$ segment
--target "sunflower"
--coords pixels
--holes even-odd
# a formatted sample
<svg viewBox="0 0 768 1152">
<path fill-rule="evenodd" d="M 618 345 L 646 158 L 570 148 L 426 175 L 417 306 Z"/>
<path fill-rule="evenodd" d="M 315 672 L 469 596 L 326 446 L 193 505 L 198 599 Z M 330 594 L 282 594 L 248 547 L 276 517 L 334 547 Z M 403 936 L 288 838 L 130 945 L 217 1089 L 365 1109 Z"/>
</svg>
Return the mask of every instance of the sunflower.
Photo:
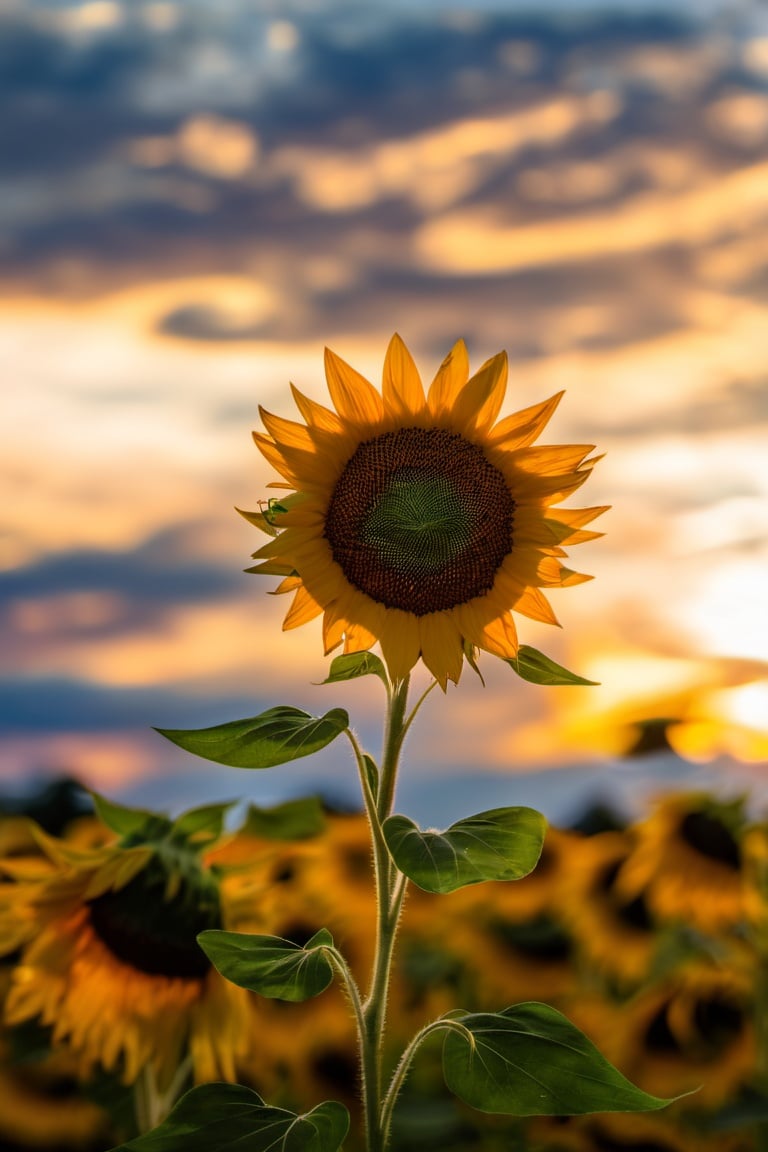
<svg viewBox="0 0 768 1152">
<path fill-rule="evenodd" d="M 19 868 L 16 882 L 0 886 L 0 955 L 17 951 L 5 1008 L 6 1021 L 11 1027 L 32 1020 L 52 1029 L 52 1045 L 63 1045 L 77 1058 L 80 1074 L 88 1077 L 97 1065 L 120 1076 L 125 1084 L 133 1083 L 145 1067 L 152 1071 L 160 1089 L 166 1089 L 187 1056 L 196 1080 L 236 1079 L 236 1059 L 247 1050 L 251 1020 L 249 994 L 219 976 L 195 941 L 197 933 L 207 928 L 240 928 L 232 923 L 217 875 L 205 866 L 197 851 L 176 837 L 131 844 L 116 842 L 96 848 L 76 848 L 38 830 L 36 834 L 47 869 Z M 13 861 L 5 861 L 4 869 L 13 876 Z"/>
<path fill-rule="evenodd" d="M 108 1117 L 102 1109 L 84 1097 L 77 1082 L 75 1065 L 69 1054 L 62 1051 L 44 1053 L 36 1036 L 33 1057 L 21 1057 L 17 1050 L 19 1044 L 11 1029 L 0 1026 L 0 1148 L 11 1151 L 16 1148 L 42 1152 L 52 1148 L 82 1152 L 91 1149 L 103 1148 L 108 1139 Z M 10 984 L 10 968 L 4 965 L 0 970 L 0 1011 Z"/>
<path fill-rule="evenodd" d="M 589 1024 L 584 1019 L 591 1009 L 575 1006 L 574 1015 L 579 1025 L 589 1033 L 601 1049 L 628 1077 L 648 1092 L 670 1096 L 698 1089 L 695 1100 L 681 1101 L 672 1111 L 716 1108 L 752 1079 L 756 1052 L 751 981 L 749 971 L 738 963 L 723 967 L 703 960 L 689 962 L 626 1003 L 598 1009 L 602 1019 Z"/>
<path fill-rule="evenodd" d="M 515 659 L 519 644 L 511 611 L 552 624 L 558 623 L 542 589 L 572 585 L 589 579 L 562 566 L 563 544 L 575 544 L 600 535 L 582 528 L 606 508 L 552 509 L 585 482 L 596 459 L 587 459 L 592 445 L 532 446 L 554 411 L 562 393 L 496 423 L 506 391 L 507 361 L 504 352 L 492 357 L 470 378 L 466 346 L 460 340 L 442 363 L 426 395 L 415 365 L 402 340 L 395 334 L 386 352 L 381 393 L 333 352 L 326 350 L 326 377 L 335 412 L 292 390 L 303 424 L 261 411 L 266 433 L 253 432 L 259 450 L 284 479 L 271 486 L 294 491 L 283 499 L 270 501 L 267 512 L 244 513 L 247 520 L 275 535 L 253 555 L 260 562 L 248 571 L 284 577 L 277 590 L 295 595 L 282 627 L 289 630 L 321 616 L 326 654 L 343 644 L 345 653 L 367 650 L 378 640 L 393 681 L 403 680 L 420 658 L 444 689 L 448 679 L 458 682 L 465 654 L 479 648 L 505 659 Z"/>
<path fill-rule="evenodd" d="M 743 868 L 744 893 L 743 897 L 745 913 L 751 936 L 761 956 L 768 956 L 768 827 L 764 824 L 756 824 L 746 829 L 741 845 Z"/>
<path fill-rule="evenodd" d="M 598 972 L 617 990 L 636 986 L 648 975 L 657 945 L 656 929 L 642 892 L 626 895 L 621 888 L 621 869 L 632 849 L 632 838 L 628 832 L 608 831 L 581 840 L 570 857 L 569 868 L 564 870 L 560 890 L 562 918 L 574 937 L 588 969 Z"/>
<path fill-rule="evenodd" d="M 643 896 L 652 914 L 660 920 L 689 924 L 708 934 L 731 932 L 744 921 L 746 915 L 741 843 L 745 828 L 743 801 L 720 802 L 703 792 L 665 796 L 646 819 L 634 824 L 635 847 L 621 867 L 620 886 L 627 898 Z"/>
</svg>

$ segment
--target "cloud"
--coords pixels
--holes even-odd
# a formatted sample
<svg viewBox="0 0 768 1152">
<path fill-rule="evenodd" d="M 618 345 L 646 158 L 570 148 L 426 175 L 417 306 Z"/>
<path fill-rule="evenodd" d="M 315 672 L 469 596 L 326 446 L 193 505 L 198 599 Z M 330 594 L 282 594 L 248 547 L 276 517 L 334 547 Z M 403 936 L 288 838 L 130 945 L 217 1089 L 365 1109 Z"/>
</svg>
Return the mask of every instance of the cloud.
<svg viewBox="0 0 768 1152">
<path fill-rule="evenodd" d="M 340 247 L 357 252 L 356 264 L 409 264 L 408 249 L 419 223 L 442 205 L 469 197 L 508 198 L 502 175 L 530 157 L 559 148 L 613 96 L 590 88 L 589 61 L 643 44 L 683 47 L 693 34 L 684 21 L 638 15 L 632 19 L 607 16 L 567 24 L 555 18 L 484 14 L 468 26 L 387 11 L 365 17 L 335 6 L 296 18 L 291 50 L 275 42 L 275 21 L 235 4 L 224 21 L 177 5 L 172 34 L 125 12 L 92 35 L 73 35 L 67 23 L 38 15 L 35 23 L 21 8 L 4 18 L 0 90 L 4 111 L 0 133 L 7 177 L 0 205 L 6 275 L 58 291 L 72 290 L 58 269 L 78 257 L 81 289 L 105 277 L 165 275 L 169 267 L 204 274 L 252 267 L 254 261 L 285 270 L 295 251 L 320 254 Z M 183 335 L 191 328 L 222 339 L 222 326 L 205 317 L 169 319 L 168 328 Z M 643 132 L 646 102 L 632 109 L 631 132 Z M 242 324 L 243 339 L 261 333 L 260 324 Z M 383 249 L 369 249 L 375 232 L 387 238 Z M 311 315 L 314 293 L 302 294 Z M 573 59 L 582 70 L 574 81 Z M 329 222 L 329 208 L 342 218 Z"/>
<path fill-rule="evenodd" d="M 70 592 L 107 593 L 129 598 L 160 608 L 191 601 L 203 602 L 228 596 L 243 582 L 240 575 L 199 558 L 183 557 L 177 554 L 181 531 L 176 527 L 157 533 L 136 549 L 107 551 L 89 548 L 54 553 L 25 566 L 0 573 L 0 604 L 20 599 L 42 598 Z"/>
<path fill-rule="evenodd" d="M 0 734 L 11 737 L 33 732 L 97 732 L 135 730 L 144 731 L 152 724 L 194 728 L 222 722 L 222 700 L 208 694 L 203 700 L 172 689 L 121 688 L 116 689 L 64 678 L 30 678 L 0 679 Z M 259 712 L 259 703 L 252 696 L 226 697 L 226 709 L 230 717 L 253 715 Z"/>
<path fill-rule="evenodd" d="M 714 428 L 720 433 L 741 429 L 750 429 L 768 423 L 768 379 L 762 373 L 755 376 L 727 381 L 707 395 L 702 396 L 695 404 L 686 402 L 665 412 L 663 421 L 665 436 L 683 435 L 687 437 L 710 434 Z M 605 433 L 613 437 L 625 437 L 637 440 L 659 434 L 659 419 L 656 413 L 650 412 L 644 417 L 640 416 L 629 420 L 608 417 L 603 426 Z"/>
</svg>

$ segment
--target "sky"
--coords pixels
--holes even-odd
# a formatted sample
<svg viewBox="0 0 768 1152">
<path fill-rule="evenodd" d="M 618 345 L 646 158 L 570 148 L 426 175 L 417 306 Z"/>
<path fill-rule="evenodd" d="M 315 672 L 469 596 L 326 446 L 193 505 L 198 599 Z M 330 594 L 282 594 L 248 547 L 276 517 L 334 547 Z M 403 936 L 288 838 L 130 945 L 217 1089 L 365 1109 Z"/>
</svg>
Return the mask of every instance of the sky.
<svg viewBox="0 0 768 1152">
<path fill-rule="evenodd" d="M 293 418 L 288 381 L 322 401 L 325 344 L 378 383 L 387 340 L 399 330 L 428 380 L 455 339 L 465 337 L 474 366 L 502 348 L 510 354 L 509 412 L 567 390 L 546 439 L 595 444 L 606 454 L 577 502 L 613 505 L 601 522 L 605 539 L 578 547 L 572 561 L 595 580 L 552 595 L 562 629 L 520 621 L 521 638 L 601 686 L 545 690 L 525 684 L 492 658 L 484 661 L 485 688 L 469 673 L 447 701 L 434 693 L 409 743 L 410 803 L 427 808 L 440 780 L 464 803 L 468 784 L 502 803 L 529 774 L 550 798 L 595 775 L 639 787 L 630 755 L 648 721 L 667 720 L 669 775 L 761 785 L 768 756 L 768 432 L 768 9 L 756 3 L 593 3 L 422 5 L 219 0 L 218 4 L 102 0 L 80 3 L 6 2 L 0 6 L 0 354 L 2 369 L 0 574 L 0 789 L 21 789 L 66 771 L 110 796 L 179 807 L 247 792 L 261 803 L 306 789 L 350 796 L 351 762 L 338 748 L 272 773 L 232 773 L 186 757 L 151 730 L 219 723 L 286 702 L 315 711 L 344 705 L 375 750 L 381 706 L 376 683 L 317 687 L 327 672 L 317 624 L 282 634 L 285 602 L 265 595 L 272 583 L 242 573 L 260 540 L 233 507 L 256 507 L 272 477 L 250 441 L 260 406 Z"/>
</svg>

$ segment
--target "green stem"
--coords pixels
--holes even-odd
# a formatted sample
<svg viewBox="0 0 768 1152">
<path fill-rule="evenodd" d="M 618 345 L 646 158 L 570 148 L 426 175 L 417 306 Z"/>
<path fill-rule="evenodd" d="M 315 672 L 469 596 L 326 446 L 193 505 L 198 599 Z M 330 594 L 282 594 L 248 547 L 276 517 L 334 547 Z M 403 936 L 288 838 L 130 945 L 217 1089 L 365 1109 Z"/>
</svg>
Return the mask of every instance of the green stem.
<svg viewBox="0 0 768 1152">
<path fill-rule="evenodd" d="M 375 795 L 370 783 L 362 750 L 353 734 L 348 732 L 356 757 L 366 809 L 371 827 L 377 907 L 377 929 L 375 955 L 368 994 L 355 1010 L 358 1024 L 366 1145 L 368 1152 L 386 1152 L 387 1135 L 382 1125 L 382 1051 L 391 966 L 396 936 L 406 885 L 406 878 L 395 868 L 384 838 L 382 827 L 393 806 L 400 753 L 408 723 L 406 716 L 409 679 L 394 683 L 389 695 L 381 766 Z"/>
<path fill-rule="evenodd" d="M 432 1034 L 441 1030 L 454 1030 L 471 1039 L 471 1034 L 461 1022 L 448 1019 L 439 1019 L 424 1026 L 412 1039 L 404 1051 L 392 1077 L 390 1084 L 383 1102 L 381 1114 L 381 1122 L 385 1143 L 388 1139 L 395 1104 L 417 1050 L 422 1043 Z"/>
<path fill-rule="evenodd" d="M 406 731 L 410 721 L 406 721 L 406 715 L 409 680 L 407 675 L 403 680 L 396 682 L 393 687 L 386 723 L 383 751 L 377 801 L 377 812 L 381 824 L 390 815 L 394 799 L 399 758 Z"/>
<path fill-rule="evenodd" d="M 364 1028 L 364 1019 L 362 1002 L 357 984 L 344 957 L 334 946 L 324 950 L 326 955 L 341 978 L 346 992 L 350 1001 L 357 1026 L 359 1036 L 363 1036 Z"/>
<path fill-rule="evenodd" d="M 402 733 L 403 738 L 406 736 L 409 729 L 422 705 L 431 692 L 437 686 L 438 680 L 432 680 L 428 686 L 419 698 L 413 708 L 404 725 Z"/>
<path fill-rule="evenodd" d="M 390 976 L 397 933 L 408 881 L 395 865 L 389 852 L 383 832 L 383 824 L 392 811 L 396 788 L 398 767 L 404 739 L 420 707 L 435 685 L 434 680 L 422 694 L 409 714 L 407 709 L 409 681 L 408 677 L 394 683 L 389 691 L 381 764 L 376 789 L 372 787 L 365 756 L 354 734 L 345 730 L 355 755 L 367 814 L 371 828 L 377 908 L 377 926 L 375 955 L 369 990 L 363 1002 L 341 956 L 334 962 L 346 981 L 358 1027 L 361 1065 L 362 1092 L 367 1152 L 385 1152 L 388 1144 L 392 1109 L 415 1047 L 409 1049 L 398 1067 L 403 1069 L 383 1103 L 383 1079 L 382 1064 L 384 1035 Z"/>
<path fill-rule="evenodd" d="M 191 1059 L 188 1055 L 178 1067 L 168 1087 L 163 1092 L 159 1088 L 152 1064 L 146 1064 L 134 1085 L 134 1103 L 136 1122 L 139 1133 L 142 1135 L 157 1127 L 167 1116 L 180 1096 L 191 1070 Z"/>
</svg>

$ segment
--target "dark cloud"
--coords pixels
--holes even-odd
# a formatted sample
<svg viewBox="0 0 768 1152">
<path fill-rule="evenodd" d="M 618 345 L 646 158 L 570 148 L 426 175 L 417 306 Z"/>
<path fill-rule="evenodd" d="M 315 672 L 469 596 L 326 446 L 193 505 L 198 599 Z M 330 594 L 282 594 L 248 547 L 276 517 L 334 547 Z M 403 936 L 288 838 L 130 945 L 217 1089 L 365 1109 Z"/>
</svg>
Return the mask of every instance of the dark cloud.
<svg viewBox="0 0 768 1152">
<path fill-rule="evenodd" d="M 147 57 L 148 47 L 133 35 L 103 38 L 88 46 L 75 47 L 60 36 L 8 16 L 0 17 L 0 101 L 4 110 L 0 122 L 0 150 L 5 178 L 17 176 L 44 178 L 50 173 L 71 170 L 99 158 L 123 136 L 138 129 L 141 121 L 132 110 L 126 87 Z"/>
<path fill-rule="evenodd" d="M 293 15 L 300 39 L 281 69 L 265 50 L 269 14 L 233 5 L 222 20 L 203 7 L 180 5 L 180 27 L 161 37 L 136 18 L 82 43 L 8 18 L 0 39 L 0 83 L 8 174 L 28 180 L 7 199 L 21 214 L 2 249 L 7 275 L 29 287 L 66 291 L 72 263 L 82 272 L 79 290 L 98 290 L 111 283 L 214 274 L 254 275 L 276 285 L 278 299 L 291 302 L 264 317 L 232 319 L 213 299 L 181 299 L 155 322 L 163 334 L 209 343 L 323 337 L 330 331 L 364 332 L 397 326 L 402 315 L 418 314 L 422 344 L 439 354 L 456 331 L 480 346 L 503 344 L 517 360 L 548 354 L 564 308 L 604 309 L 611 322 L 593 332 L 573 333 L 568 347 L 598 348 L 651 338 L 689 324 L 685 306 L 698 276 L 691 254 L 674 246 L 488 275 L 432 274 L 415 264 L 418 230 L 436 214 L 427 204 L 392 193 L 366 205 L 328 212 L 306 203 L 290 175 L 269 169 L 275 150 L 291 144 L 333 148 L 353 160 L 361 149 L 382 140 L 399 140 L 476 115 L 494 116 L 560 96 L 580 97 L 607 84 L 620 88 L 622 105 L 616 116 L 596 120 L 557 141 L 510 146 L 455 204 L 491 213 L 518 226 L 574 221 L 610 211 L 654 187 L 653 165 L 629 164 L 585 199 L 569 195 L 568 166 L 582 161 L 610 166 L 618 153 L 640 155 L 648 145 L 727 173 L 746 158 L 706 129 L 706 104 L 715 92 L 753 84 L 726 53 L 694 92 L 672 95 L 647 80 L 623 80 L 621 62 L 636 50 L 692 51 L 707 43 L 708 29 L 661 14 L 542 15 L 480 14 L 469 21 L 336 7 Z M 185 118 L 205 110 L 250 124 L 263 145 L 257 186 L 245 178 L 218 179 L 171 162 L 157 170 L 134 166 L 122 146 L 138 137 L 175 131 Z M 350 267 L 348 282 L 336 288 L 318 287 L 305 268 L 331 254 Z M 563 172 L 564 190 L 548 198 L 527 191 L 520 174 L 531 167 Z M 73 586 L 78 572 L 104 573 L 105 560 L 83 555 L 55 560 Z M 89 186 L 89 164 L 112 164 L 104 198 L 96 204 L 80 193 Z M 220 49 L 230 66 L 217 93 L 205 85 L 205 59 Z M 140 586 L 168 597 L 178 575 L 153 571 Z M 214 589 L 221 577 L 190 569 L 180 587 Z M 512 43 L 531 47 L 530 62 L 515 72 L 503 50 Z M 764 294 L 765 270 L 757 267 L 739 289 L 747 296 Z M 61 173 L 77 176 L 74 186 L 56 181 Z"/>
<path fill-rule="evenodd" d="M 0 680 L 0 735 L 5 737 L 62 732 L 148 732 L 151 726 L 190 728 L 204 727 L 236 718 L 254 715 L 269 704 L 252 696 L 216 695 L 212 690 L 200 697 L 168 687 L 104 687 L 84 681 L 60 678 L 16 678 Z"/>
<path fill-rule="evenodd" d="M 179 529 L 158 533 L 136 549 L 120 551 L 81 549 L 53 553 L 25 566 L 0 572 L 0 606 L 19 599 L 43 598 L 73 592 L 106 592 L 137 601 L 146 607 L 161 609 L 182 603 L 211 601 L 227 597 L 243 585 L 243 576 L 198 557 L 193 558 L 180 554 L 177 546 Z M 202 527 L 199 535 L 204 538 Z"/>
<path fill-rule="evenodd" d="M 352 212 L 335 221 L 302 205 L 285 183 L 258 190 L 238 179 L 216 180 L 169 165 L 159 174 L 132 167 L 124 147 L 137 137 L 174 132 L 187 117 L 209 111 L 245 122 L 257 132 L 267 155 L 277 146 L 324 143 L 354 151 L 375 140 L 403 137 L 471 115 L 522 108 L 555 92 L 571 90 L 570 59 L 598 59 L 634 45 L 677 44 L 693 37 L 692 27 L 676 17 L 604 15 L 582 20 L 490 14 L 463 28 L 446 21 L 389 15 L 368 19 L 356 8 L 306 13 L 297 20 L 300 37 L 294 58 L 282 67 L 265 52 L 268 17 L 243 6 L 221 21 L 180 5 L 180 27 L 170 36 L 160 36 L 136 18 L 82 43 L 30 24 L 21 13 L 6 16 L 0 34 L 0 145 L 6 176 L 18 181 L 6 224 L 4 262 L 10 273 L 41 274 L 46 262 L 74 255 L 100 263 L 116 276 L 121 266 L 163 269 L 221 270 L 254 257 L 265 242 L 268 250 L 292 251 L 308 237 L 328 247 L 336 233 L 364 225 L 408 235 L 420 215 L 380 203 L 371 212 Z M 646 96 L 619 131 L 639 134 L 651 114 L 655 128 L 670 124 L 668 111 L 653 112 Z M 532 66 L 521 75 L 509 70 L 502 49 L 509 41 L 533 46 Z M 206 63 L 219 50 L 229 65 L 215 87 L 207 88 Z M 509 192 L 502 172 L 475 195 L 503 203 Z M 106 186 L 101 203 L 93 204 L 91 167 L 100 163 L 114 168 L 100 176 Z M 50 178 L 66 176 L 58 197 L 50 197 Z M 44 202 L 31 216 L 29 205 L 42 198 Z"/>
<path fill-rule="evenodd" d="M 688 436 L 711 433 L 714 429 L 721 433 L 744 428 L 754 428 L 768 424 L 768 376 L 754 379 L 735 379 L 727 382 L 713 394 L 697 396 L 695 402 L 687 401 L 674 409 L 665 411 L 662 419 L 656 412 L 643 419 L 635 417 L 630 421 L 611 419 L 611 414 L 604 411 L 590 413 L 589 424 L 575 423 L 572 428 L 574 436 L 586 435 L 588 428 L 595 435 L 595 428 L 599 426 L 599 436 L 604 440 L 606 436 L 621 438 L 641 439 L 665 434 Z M 736 488 L 728 495 L 757 495 L 761 489 L 758 484 L 752 487 L 737 483 Z"/>
</svg>

